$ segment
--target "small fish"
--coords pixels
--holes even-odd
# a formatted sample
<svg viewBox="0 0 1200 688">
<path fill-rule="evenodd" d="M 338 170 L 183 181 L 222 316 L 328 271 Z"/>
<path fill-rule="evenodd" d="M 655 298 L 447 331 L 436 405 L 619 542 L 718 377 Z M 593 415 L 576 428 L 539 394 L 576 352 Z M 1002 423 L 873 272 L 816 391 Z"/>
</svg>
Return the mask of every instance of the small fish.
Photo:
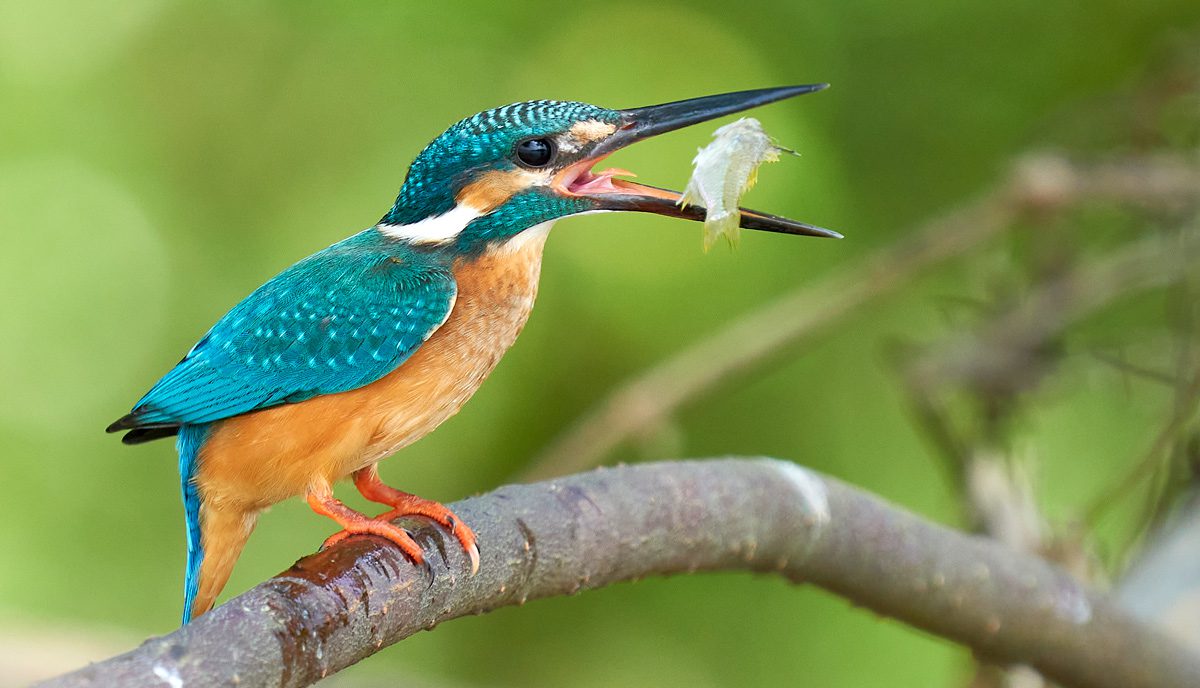
<svg viewBox="0 0 1200 688">
<path fill-rule="evenodd" d="M 704 248 L 706 252 L 721 235 L 733 246 L 738 240 L 740 215 L 739 205 L 740 197 L 756 183 L 758 167 L 763 163 L 777 161 L 781 152 L 796 153 L 788 149 L 777 146 L 765 132 L 757 119 L 745 117 L 719 128 L 713 133 L 714 141 L 699 150 L 693 161 L 694 170 L 679 203 L 683 208 L 690 204 L 702 205 L 707 210 L 704 225 Z"/>
</svg>

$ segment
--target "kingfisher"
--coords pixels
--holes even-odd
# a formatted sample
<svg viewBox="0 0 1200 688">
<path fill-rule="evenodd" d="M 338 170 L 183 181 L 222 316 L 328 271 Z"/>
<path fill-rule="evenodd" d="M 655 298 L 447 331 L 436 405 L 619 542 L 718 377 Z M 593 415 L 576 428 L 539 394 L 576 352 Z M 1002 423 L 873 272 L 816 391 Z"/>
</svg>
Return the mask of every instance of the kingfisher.
<svg viewBox="0 0 1200 688">
<path fill-rule="evenodd" d="M 683 205 L 677 192 L 628 181 L 625 169 L 592 169 L 612 152 L 648 137 L 824 88 L 823 83 L 715 95 L 632 109 L 610 109 L 580 102 L 539 100 L 501 106 L 458 121 L 422 150 L 411 165 L 394 204 L 378 223 L 290 266 L 233 307 L 108 432 L 126 431 L 122 441 L 130 445 L 175 435 L 187 538 L 183 624 L 211 609 L 264 508 L 302 494 L 312 509 L 341 527 L 324 545 L 358 534 L 376 535 L 394 543 L 414 565 L 427 567 L 421 546 L 394 519 L 416 516 L 438 523 L 465 550 L 473 575 L 480 565 L 474 531 L 444 505 L 393 488 L 380 481 L 377 463 L 437 428 L 473 395 L 523 329 L 537 294 L 543 247 L 552 224 L 566 216 L 609 211 L 645 212 L 703 221 L 704 208 Z M 740 223 L 744 228 L 798 235 L 838 237 L 837 232 L 743 208 Z M 362 496 L 389 509 L 374 518 L 355 511 L 334 496 L 333 484 L 349 477 Z"/>
</svg>

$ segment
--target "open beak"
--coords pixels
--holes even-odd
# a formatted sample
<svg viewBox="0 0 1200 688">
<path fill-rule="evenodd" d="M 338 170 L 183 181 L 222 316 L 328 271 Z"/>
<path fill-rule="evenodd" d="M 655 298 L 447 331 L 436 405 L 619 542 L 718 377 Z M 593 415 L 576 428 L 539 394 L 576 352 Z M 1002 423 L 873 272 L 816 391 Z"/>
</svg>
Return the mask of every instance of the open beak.
<svg viewBox="0 0 1200 688">
<path fill-rule="evenodd" d="M 615 151 L 646 138 L 788 98 L 823 90 L 827 83 L 745 91 L 697 98 L 621 111 L 623 121 L 615 132 L 595 145 L 586 158 L 561 171 L 555 183 L 561 193 L 592 198 L 596 210 L 647 212 L 703 222 L 706 214 L 705 208 L 692 205 L 681 207 L 681 193 L 616 178 L 616 175 L 630 175 L 626 170 L 612 169 L 594 172 L 591 167 Z M 836 238 L 842 238 L 837 232 L 781 217 L 741 208 L 740 227 L 788 234 Z"/>
</svg>

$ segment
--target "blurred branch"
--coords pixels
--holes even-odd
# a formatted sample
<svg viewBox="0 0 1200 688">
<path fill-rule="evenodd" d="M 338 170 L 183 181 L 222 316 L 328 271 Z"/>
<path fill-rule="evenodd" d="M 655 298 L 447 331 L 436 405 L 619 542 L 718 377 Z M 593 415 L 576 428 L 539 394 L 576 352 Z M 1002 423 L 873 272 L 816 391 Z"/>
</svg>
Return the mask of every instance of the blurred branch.
<svg viewBox="0 0 1200 688">
<path fill-rule="evenodd" d="M 861 307 L 894 292 L 934 266 L 968 252 L 1007 229 L 1025 214 L 1054 211 L 1086 201 L 1106 200 L 1177 213 L 1200 203 L 1200 167 L 1175 157 L 1145 157 L 1089 166 L 1074 165 L 1055 155 L 1036 155 L 1021 159 L 1004 182 L 993 191 L 950 214 L 927 223 L 898 242 L 810 286 L 802 287 L 735 321 L 731 325 L 622 384 L 543 451 L 525 472 L 525 478 L 539 479 L 581 470 L 599 463 L 620 444 L 659 425 L 687 403 L 734 379 L 764 366 L 783 351 L 857 313 Z"/>
<path fill-rule="evenodd" d="M 1063 329 L 1121 297 L 1179 281 L 1200 269 L 1200 227 L 1193 226 L 1169 236 L 1152 235 L 1115 250 L 1041 286 L 1016 308 L 992 320 L 979 332 L 963 334 L 938 347 L 913 366 L 911 382 L 919 388 L 931 389 L 952 382 L 966 383 L 988 395 L 1005 396 L 1026 384 L 1024 379 L 1037 368 L 1038 351 Z M 1200 184 L 1195 192 L 1200 196 Z"/>
<path fill-rule="evenodd" d="M 960 480 L 971 461 L 980 459 L 979 452 L 970 449 L 971 444 L 994 442 L 994 436 L 965 439 L 955 434 L 937 392 L 958 387 L 968 390 L 995 415 L 1019 393 L 1033 387 L 1056 357 L 1056 341 L 1068 327 L 1116 300 L 1149 289 L 1180 282 L 1200 272 L 1200 226 L 1192 225 L 1175 232 L 1139 239 L 1035 287 L 1018 306 L 989 320 L 977 331 L 960 334 L 926 352 L 910 366 L 905 379 L 917 418 Z M 1194 418 L 1200 398 L 1200 371 L 1180 371 L 1174 410 L 1143 457 L 1119 480 L 1100 494 L 1086 511 L 1085 524 L 1094 526 L 1104 511 L 1162 463 L 1163 456 L 1179 441 L 1183 428 Z M 984 497 L 979 490 L 967 490 L 971 503 L 978 507 Z M 993 536 L 986 518 L 979 522 Z"/>
<path fill-rule="evenodd" d="M 1179 640 L 1200 653 L 1200 549 L 1196 546 L 1200 539 L 1200 495 L 1194 490 L 1180 509 L 1151 539 L 1149 544 L 1120 583 L 1115 594 L 1122 606 L 1140 618 L 1158 623 Z"/>
<path fill-rule="evenodd" d="M 963 493 L 981 532 L 1017 552 L 1039 554 L 1045 547 L 1045 522 L 1038 508 L 1033 483 L 1022 464 L 1011 459 L 980 448 L 975 450 L 965 462 Z M 1049 684 L 1039 673 L 1026 665 L 1001 666 L 977 655 L 969 688 L 1046 688 Z M 1066 572 L 1086 583 L 1086 579 L 1067 567 Z"/>
<path fill-rule="evenodd" d="M 465 558 L 428 526 L 413 529 L 431 555 L 433 578 L 407 563 L 396 549 L 371 538 L 353 538 L 313 556 L 170 635 L 152 639 L 130 652 L 45 683 L 43 687 L 142 686 L 308 685 L 410 635 L 454 618 L 650 575 L 719 570 L 775 571 L 795 582 L 812 582 L 880 613 L 969 646 L 979 654 L 1004 664 L 1025 663 L 1069 687 L 1158 688 L 1193 686 L 1200 673 L 1200 658 L 1116 607 L 1110 600 L 1039 558 L 1014 551 L 990 539 L 966 535 L 926 521 L 863 492 L 790 463 L 771 459 L 665 463 L 607 469 L 533 485 L 514 485 L 453 505 L 485 543 L 480 575 L 465 577 Z"/>
<path fill-rule="evenodd" d="M 1152 369 L 1132 363 L 1117 355 L 1098 350 L 1094 350 L 1090 352 L 1093 357 L 1117 370 L 1137 377 L 1171 386 L 1178 385 L 1178 379 L 1170 373 Z"/>
<path fill-rule="evenodd" d="M 1085 533 L 1076 528 L 1054 537 L 1039 512 L 1032 481 L 1004 447 L 1005 419 L 1012 414 L 1019 395 L 1039 384 L 1064 353 L 1060 341 L 1070 326 L 1121 298 L 1147 289 L 1186 282 L 1200 263 L 1200 229 L 1193 214 L 1200 198 L 1200 185 L 1188 195 L 1170 179 L 1196 181 L 1173 162 L 1151 173 L 1140 164 L 1126 168 L 1145 183 L 1144 194 L 1136 189 L 1138 180 L 1101 169 L 1088 182 L 1097 198 L 1119 199 L 1176 216 L 1182 228 L 1158 232 L 1086 261 L 1056 261 L 1047 273 L 1030 284 L 1014 306 L 991 315 L 975 331 L 955 335 L 927 349 L 906 367 L 905 382 L 916 419 L 936 448 L 962 491 L 970 519 L 980 531 L 1017 550 L 1037 554 L 1063 566 L 1081 581 L 1094 582 L 1101 574 L 1088 550 Z M 1104 503 L 1129 488 L 1160 459 L 1194 409 L 1195 386 L 1182 385 L 1174 418 L 1136 469 L 1104 496 Z M 971 688 L 1002 686 L 1038 687 L 1049 684 L 1027 667 L 1008 667 L 981 660 L 976 666 Z M 945 392 L 960 390 L 973 400 L 974 431 L 956 431 Z M 1059 199 L 1073 197 L 1081 187 L 1078 173 L 1061 173 Z M 1180 379 L 1168 377 L 1171 386 L 1180 387 Z M 1061 200 L 1045 207 L 1062 207 Z"/>
</svg>

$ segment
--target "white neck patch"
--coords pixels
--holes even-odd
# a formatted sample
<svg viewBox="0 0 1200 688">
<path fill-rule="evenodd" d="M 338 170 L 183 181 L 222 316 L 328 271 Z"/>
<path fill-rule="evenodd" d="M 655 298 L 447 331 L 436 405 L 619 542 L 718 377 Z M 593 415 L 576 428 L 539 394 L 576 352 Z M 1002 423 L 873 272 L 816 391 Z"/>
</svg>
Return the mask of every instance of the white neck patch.
<svg viewBox="0 0 1200 688">
<path fill-rule="evenodd" d="M 451 241 L 463 231 L 468 224 L 482 215 L 478 208 L 465 204 L 458 204 L 452 209 L 440 215 L 428 217 L 412 224 L 394 224 L 380 223 L 375 227 L 382 233 L 390 237 L 418 244 L 437 244 Z"/>
<path fill-rule="evenodd" d="M 530 247 L 535 245 L 539 247 L 544 244 L 549 233 L 556 220 L 550 220 L 524 230 L 493 249 L 493 252 L 501 254 L 513 254 L 521 252 Z"/>
</svg>

